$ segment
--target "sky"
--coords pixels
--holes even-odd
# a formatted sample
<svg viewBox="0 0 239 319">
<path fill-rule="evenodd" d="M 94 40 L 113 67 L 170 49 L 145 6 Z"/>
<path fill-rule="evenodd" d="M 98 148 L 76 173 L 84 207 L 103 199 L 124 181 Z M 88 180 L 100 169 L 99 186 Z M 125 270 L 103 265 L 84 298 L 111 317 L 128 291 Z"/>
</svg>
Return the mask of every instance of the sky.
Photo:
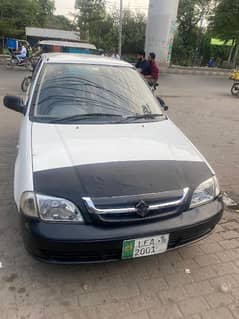
<svg viewBox="0 0 239 319">
<path fill-rule="evenodd" d="M 56 14 L 61 14 L 69 16 L 72 11 L 73 13 L 74 9 L 75 0 L 55 0 Z M 123 4 L 125 8 L 129 8 L 133 10 L 137 10 L 146 12 L 148 7 L 148 4 L 149 0 L 123 0 Z M 107 8 L 112 9 L 115 7 L 119 7 L 120 0 L 106 0 L 106 4 Z"/>
</svg>

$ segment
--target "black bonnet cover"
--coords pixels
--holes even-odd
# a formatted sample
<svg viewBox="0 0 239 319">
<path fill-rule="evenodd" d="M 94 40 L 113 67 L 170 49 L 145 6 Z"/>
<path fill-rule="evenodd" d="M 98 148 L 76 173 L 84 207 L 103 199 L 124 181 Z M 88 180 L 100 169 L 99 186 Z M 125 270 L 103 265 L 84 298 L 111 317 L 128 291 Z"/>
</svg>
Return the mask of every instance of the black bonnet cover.
<svg viewBox="0 0 239 319">
<path fill-rule="evenodd" d="M 212 176 L 212 173 L 205 162 L 177 161 L 131 161 L 127 162 L 116 162 L 84 165 L 46 170 L 34 172 L 34 190 L 39 193 L 49 195 L 66 198 L 76 203 L 80 201 L 82 197 L 101 197 L 124 196 L 164 192 L 162 191 L 178 190 L 189 186 L 192 192 L 199 184 Z"/>
</svg>

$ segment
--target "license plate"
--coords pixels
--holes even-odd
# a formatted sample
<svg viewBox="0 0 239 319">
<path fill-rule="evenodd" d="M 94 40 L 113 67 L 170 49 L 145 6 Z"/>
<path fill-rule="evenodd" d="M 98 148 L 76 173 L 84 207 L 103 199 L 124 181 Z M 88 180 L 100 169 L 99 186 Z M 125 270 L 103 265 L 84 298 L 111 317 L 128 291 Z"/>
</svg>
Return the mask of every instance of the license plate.
<svg viewBox="0 0 239 319">
<path fill-rule="evenodd" d="M 159 254 L 164 252 L 167 250 L 169 238 L 169 234 L 164 234 L 166 235 L 162 235 L 153 237 L 138 239 L 131 240 L 127 240 L 123 242 L 122 257 L 122 259 L 129 259 L 142 257 Z"/>
</svg>

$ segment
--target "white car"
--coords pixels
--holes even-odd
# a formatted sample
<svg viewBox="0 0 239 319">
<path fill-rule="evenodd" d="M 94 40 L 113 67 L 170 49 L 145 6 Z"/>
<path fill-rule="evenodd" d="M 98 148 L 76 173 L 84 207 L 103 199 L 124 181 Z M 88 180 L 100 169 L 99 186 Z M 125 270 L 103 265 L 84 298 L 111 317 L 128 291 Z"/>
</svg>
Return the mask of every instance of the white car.
<svg viewBox="0 0 239 319">
<path fill-rule="evenodd" d="M 24 242 L 28 251 L 40 260 L 56 263 L 78 263 L 108 261 L 134 258 L 157 254 L 195 241 L 210 233 L 221 218 L 223 211 L 223 202 L 216 176 L 202 155 L 162 111 L 158 102 L 147 85 L 135 69 L 129 64 L 115 59 L 93 56 L 62 54 L 46 54 L 41 59 L 36 68 L 25 104 L 19 97 L 5 96 L 4 105 L 23 114 L 18 153 L 15 166 L 14 196 L 22 226 Z"/>
</svg>

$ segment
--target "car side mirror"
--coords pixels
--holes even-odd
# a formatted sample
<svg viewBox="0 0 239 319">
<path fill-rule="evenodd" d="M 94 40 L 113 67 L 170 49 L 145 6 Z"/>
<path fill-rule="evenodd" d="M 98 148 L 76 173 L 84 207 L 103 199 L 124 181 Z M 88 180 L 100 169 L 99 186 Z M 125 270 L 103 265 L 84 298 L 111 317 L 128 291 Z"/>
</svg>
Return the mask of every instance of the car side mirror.
<svg viewBox="0 0 239 319">
<path fill-rule="evenodd" d="M 5 106 L 6 107 L 17 112 L 21 113 L 25 115 L 26 109 L 26 107 L 23 102 L 22 98 L 21 98 L 17 96 L 5 96 L 3 102 Z"/>
<path fill-rule="evenodd" d="M 168 111 L 169 108 L 161 97 L 158 96 L 156 97 L 160 105 L 163 109 L 164 111 Z"/>
</svg>

